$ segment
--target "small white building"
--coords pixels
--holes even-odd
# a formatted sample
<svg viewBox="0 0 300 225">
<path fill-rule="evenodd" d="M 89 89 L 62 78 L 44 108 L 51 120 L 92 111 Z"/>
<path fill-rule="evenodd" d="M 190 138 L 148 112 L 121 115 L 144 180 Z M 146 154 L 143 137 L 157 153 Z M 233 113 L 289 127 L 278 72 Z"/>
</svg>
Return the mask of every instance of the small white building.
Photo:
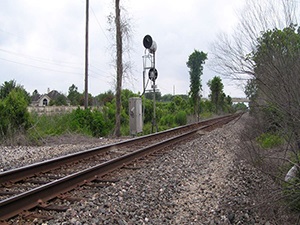
<svg viewBox="0 0 300 225">
<path fill-rule="evenodd" d="M 50 92 L 47 93 L 49 94 L 42 94 L 44 95 L 37 94 L 33 96 L 32 95 L 31 102 L 31 106 L 35 107 L 40 106 L 49 106 L 51 100 L 56 100 L 59 96 L 63 96 L 63 98 L 65 98 L 67 105 L 70 105 L 70 100 L 66 97 L 58 92 L 59 91 L 53 90 Z"/>
<path fill-rule="evenodd" d="M 45 95 L 37 96 L 35 100 L 35 98 L 32 99 L 32 101 L 31 105 L 34 106 L 48 106 L 51 100 L 51 99 L 47 94 L 43 94 Z"/>
</svg>

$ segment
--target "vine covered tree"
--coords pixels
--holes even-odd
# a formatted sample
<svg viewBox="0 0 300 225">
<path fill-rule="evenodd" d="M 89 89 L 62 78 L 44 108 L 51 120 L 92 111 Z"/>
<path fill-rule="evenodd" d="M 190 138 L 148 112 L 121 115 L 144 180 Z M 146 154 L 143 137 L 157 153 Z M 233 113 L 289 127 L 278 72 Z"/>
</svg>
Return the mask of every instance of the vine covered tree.
<svg viewBox="0 0 300 225">
<path fill-rule="evenodd" d="M 211 92 L 210 94 L 210 98 L 212 103 L 214 107 L 214 111 L 218 114 L 220 110 L 223 106 L 224 104 L 224 99 L 225 101 L 223 90 L 224 86 L 220 77 L 216 76 L 211 80 L 209 80 L 207 84 L 209 87 Z"/>
<path fill-rule="evenodd" d="M 190 55 L 186 64 L 189 69 L 190 79 L 190 90 L 189 94 L 191 98 L 192 104 L 194 108 L 194 113 L 199 119 L 199 110 L 200 96 L 200 92 L 202 89 L 201 80 L 201 76 L 203 73 L 203 63 L 204 65 L 206 58 L 207 60 L 207 53 L 201 52 L 197 50 L 193 50 L 195 51 Z"/>
</svg>

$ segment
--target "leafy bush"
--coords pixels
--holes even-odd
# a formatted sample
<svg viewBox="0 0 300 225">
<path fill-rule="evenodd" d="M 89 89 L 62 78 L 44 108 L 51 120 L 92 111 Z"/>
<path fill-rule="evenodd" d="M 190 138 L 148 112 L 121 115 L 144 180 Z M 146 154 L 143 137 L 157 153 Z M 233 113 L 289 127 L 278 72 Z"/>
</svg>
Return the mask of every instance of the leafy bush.
<svg viewBox="0 0 300 225">
<path fill-rule="evenodd" d="M 159 125 L 166 126 L 169 128 L 174 127 L 175 121 L 175 119 L 173 115 L 169 114 L 163 116 L 162 117 L 159 122 Z"/>
<path fill-rule="evenodd" d="M 95 110 L 93 111 L 90 109 L 81 110 L 83 109 L 78 108 L 71 113 L 71 118 L 70 125 L 71 131 L 80 132 L 81 132 L 95 136 L 99 137 L 100 136 L 104 136 L 108 135 L 110 131 L 109 128 L 109 123 L 106 123 L 103 114 L 99 111 Z"/>
<path fill-rule="evenodd" d="M 175 122 L 179 125 L 185 125 L 187 122 L 187 116 L 185 111 L 180 111 L 176 113 L 175 118 Z"/>
<path fill-rule="evenodd" d="M 30 129 L 29 138 L 35 141 L 46 136 L 52 136 L 59 135 L 67 133 L 79 133 L 95 137 L 106 136 L 110 133 L 112 128 L 111 123 L 104 118 L 102 112 L 95 110 L 88 109 L 84 110 L 79 108 L 69 113 L 65 114 L 49 115 L 45 115 L 39 116 L 37 115 L 33 116 L 35 122 L 34 129 Z"/>
<path fill-rule="evenodd" d="M 277 134 L 268 133 L 264 133 L 258 137 L 257 140 L 257 141 L 262 148 L 266 149 L 278 146 L 284 143 L 284 139 Z"/>
<path fill-rule="evenodd" d="M 0 133 L 3 137 L 8 135 L 12 135 L 18 131 L 26 131 L 31 125 L 31 118 L 29 112 L 27 111 L 27 107 L 28 103 L 26 97 L 22 91 L 18 89 L 14 89 L 2 100 L 0 100 Z"/>
</svg>

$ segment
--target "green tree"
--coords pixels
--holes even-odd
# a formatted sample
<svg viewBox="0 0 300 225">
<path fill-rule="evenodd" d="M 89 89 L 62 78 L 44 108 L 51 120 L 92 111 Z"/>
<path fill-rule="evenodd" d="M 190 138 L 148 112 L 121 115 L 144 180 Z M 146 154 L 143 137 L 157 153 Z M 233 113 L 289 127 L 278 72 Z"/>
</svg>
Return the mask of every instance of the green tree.
<svg viewBox="0 0 300 225">
<path fill-rule="evenodd" d="M 169 94 L 165 94 L 167 95 L 163 95 L 161 98 L 161 101 L 165 102 L 170 101 L 172 100 L 173 96 L 174 95 Z"/>
<path fill-rule="evenodd" d="M 52 106 L 56 105 L 57 106 L 64 106 L 68 105 L 66 96 L 64 94 L 60 93 L 57 92 L 57 93 L 50 102 L 49 105 Z"/>
<path fill-rule="evenodd" d="M 11 80 L 7 82 L 6 80 L 1 86 L 0 89 L 0 99 L 4 99 L 8 96 L 11 91 L 17 87 L 16 81 L 15 80 Z"/>
<path fill-rule="evenodd" d="M 30 99 L 30 95 L 25 89 L 22 85 L 18 85 L 15 80 L 9 80 L 11 81 L 6 81 L 1 85 L 0 90 L 0 99 L 4 99 L 8 96 L 11 91 L 16 89 L 23 93 L 24 96 L 27 103 L 27 105 L 29 105 L 31 100 Z"/>
<path fill-rule="evenodd" d="M 23 131 L 27 130 L 30 126 L 31 124 L 31 120 L 30 115 L 27 109 L 28 104 L 27 97 L 21 89 L 14 89 L 9 92 L 9 93 L 5 98 L 0 100 L 0 134 L 3 138 L 3 136 L 12 135 L 18 131 Z"/>
<path fill-rule="evenodd" d="M 247 82 L 244 89 L 244 92 L 246 96 L 250 101 L 249 104 L 250 112 L 251 114 L 255 114 L 255 111 L 259 110 L 257 100 L 257 93 L 258 91 L 257 80 L 254 78 L 247 80 Z"/>
<path fill-rule="evenodd" d="M 214 107 L 214 111 L 218 114 L 221 108 L 223 107 L 225 98 L 224 95 L 223 90 L 224 86 L 220 77 L 216 76 L 211 80 L 209 80 L 207 84 L 209 87 L 211 92 L 209 96 Z"/>
<path fill-rule="evenodd" d="M 68 96 L 67 96 L 70 101 L 71 105 L 76 106 L 80 104 L 81 95 L 83 95 L 78 92 L 78 87 L 76 87 L 73 83 L 69 88 L 68 92 Z"/>
<path fill-rule="evenodd" d="M 150 92 L 146 92 L 144 95 L 146 99 L 152 100 L 153 98 L 153 92 L 152 91 Z M 155 92 L 155 97 L 156 101 L 160 101 L 162 99 L 161 96 L 161 92 Z"/>
<path fill-rule="evenodd" d="M 247 110 L 247 106 L 243 103 L 236 103 L 238 104 L 234 104 L 234 106 L 233 106 L 236 111 L 241 110 L 242 111 L 246 111 Z"/>
<path fill-rule="evenodd" d="M 226 97 L 225 95 L 225 102 L 224 109 L 222 109 L 226 112 L 231 113 L 234 111 L 233 104 L 231 96 L 227 95 Z"/>
<path fill-rule="evenodd" d="M 115 96 L 112 90 L 110 90 L 104 93 L 97 95 L 99 96 L 94 97 L 99 101 L 100 105 L 104 105 L 109 102 L 112 102 L 115 97 Z"/>
<path fill-rule="evenodd" d="M 292 25 L 281 30 L 276 28 L 263 33 L 262 35 L 258 40 L 259 45 L 257 47 L 256 51 L 253 52 L 253 60 L 255 63 L 255 82 L 257 89 L 256 93 L 257 97 L 257 103 L 260 107 L 262 116 L 267 116 L 267 118 L 272 118 L 276 121 L 277 125 L 281 130 L 293 135 L 293 139 L 298 143 L 296 147 L 300 152 L 300 122 L 298 118 L 300 118 L 300 97 L 299 93 L 300 87 L 300 79 L 299 75 L 300 67 L 300 37 L 299 28 L 293 25 Z M 274 115 L 280 116 L 280 119 L 274 117 Z"/>
<path fill-rule="evenodd" d="M 201 76 L 203 72 L 203 63 L 204 65 L 206 58 L 207 60 L 207 53 L 201 52 L 203 51 L 199 52 L 198 50 L 194 50 L 194 52 L 190 55 L 186 64 L 189 69 L 190 79 L 190 90 L 189 94 L 191 98 L 192 104 L 194 108 L 194 113 L 198 118 L 199 116 L 199 112 L 200 96 L 200 92 L 202 89 L 201 80 Z"/>
<path fill-rule="evenodd" d="M 84 106 L 85 98 L 85 94 L 83 93 L 84 94 L 80 94 L 79 104 L 80 106 Z M 88 106 L 92 106 L 93 104 L 93 99 L 94 99 L 92 95 L 89 93 L 88 96 Z"/>
</svg>

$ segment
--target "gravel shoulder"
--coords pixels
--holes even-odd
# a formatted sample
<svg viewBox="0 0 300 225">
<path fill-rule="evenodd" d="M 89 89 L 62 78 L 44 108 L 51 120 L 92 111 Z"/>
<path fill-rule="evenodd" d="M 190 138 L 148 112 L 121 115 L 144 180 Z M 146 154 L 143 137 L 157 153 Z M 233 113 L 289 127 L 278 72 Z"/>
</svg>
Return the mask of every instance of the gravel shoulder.
<svg viewBox="0 0 300 225">
<path fill-rule="evenodd" d="M 255 224 L 269 225 L 274 224 L 296 224 L 293 215 L 287 215 L 272 199 L 273 193 L 278 193 L 279 187 L 267 176 L 237 156 L 242 152 L 239 134 L 244 130 L 244 125 L 247 121 L 247 117 L 243 116 L 239 121 L 232 122 L 207 134 L 197 134 L 195 138 L 176 146 L 170 151 L 166 152 L 162 155 L 142 164 L 140 169 L 123 172 L 119 182 L 94 187 L 86 186 L 75 192 L 75 196 L 83 199 L 74 203 L 69 203 L 69 210 L 64 213 L 50 212 L 54 220 L 44 221 L 44 224 L 132 224 Z M 35 157 L 34 161 L 42 160 L 45 155 L 38 153 L 40 147 L 25 150 L 26 153 L 17 152 L 22 155 L 25 164 L 31 161 Z M 45 146 L 47 154 L 57 151 L 61 154 L 75 148 L 79 148 L 77 144 L 63 148 L 52 145 Z M 2 157 L 2 162 L 12 168 L 18 164 L 10 155 L 11 150 L 6 150 Z M 43 222 L 39 220 L 35 220 L 37 225 Z"/>
</svg>

